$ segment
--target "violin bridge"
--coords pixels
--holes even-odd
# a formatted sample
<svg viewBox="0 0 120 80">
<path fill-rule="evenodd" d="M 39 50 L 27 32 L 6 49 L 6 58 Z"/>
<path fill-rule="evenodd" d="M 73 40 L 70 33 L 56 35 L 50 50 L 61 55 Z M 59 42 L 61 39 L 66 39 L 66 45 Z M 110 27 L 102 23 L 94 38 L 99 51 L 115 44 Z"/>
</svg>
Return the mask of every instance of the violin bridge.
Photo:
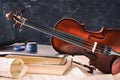
<svg viewBox="0 0 120 80">
<path fill-rule="evenodd" d="M 97 42 L 94 42 L 93 48 L 92 49 L 93 54 L 94 53 L 97 46 Z"/>
</svg>

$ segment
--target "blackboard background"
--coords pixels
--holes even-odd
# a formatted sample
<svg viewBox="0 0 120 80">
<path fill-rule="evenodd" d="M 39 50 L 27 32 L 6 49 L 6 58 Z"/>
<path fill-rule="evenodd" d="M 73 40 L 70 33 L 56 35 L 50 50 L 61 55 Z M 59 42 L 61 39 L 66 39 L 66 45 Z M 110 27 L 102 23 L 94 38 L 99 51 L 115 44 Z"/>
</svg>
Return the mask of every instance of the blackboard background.
<svg viewBox="0 0 120 80">
<path fill-rule="evenodd" d="M 5 15 L 7 13 L 11 11 L 14 12 L 15 12 L 17 8 L 25 10 L 25 12 L 24 17 L 38 24 L 44 25 L 50 27 L 54 27 L 57 21 L 63 18 L 73 18 L 79 21 L 80 22 L 85 23 L 85 29 L 88 30 L 97 31 L 103 26 L 107 28 L 113 28 L 120 29 L 120 0 L 0 0 L 0 43 L 4 42 L 15 41 L 37 41 L 37 43 L 42 44 L 50 44 L 50 36 L 47 35 L 32 29 L 25 27 L 24 26 L 24 30 L 21 32 L 13 28 L 12 27 L 13 23 L 6 20 Z"/>
</svg>

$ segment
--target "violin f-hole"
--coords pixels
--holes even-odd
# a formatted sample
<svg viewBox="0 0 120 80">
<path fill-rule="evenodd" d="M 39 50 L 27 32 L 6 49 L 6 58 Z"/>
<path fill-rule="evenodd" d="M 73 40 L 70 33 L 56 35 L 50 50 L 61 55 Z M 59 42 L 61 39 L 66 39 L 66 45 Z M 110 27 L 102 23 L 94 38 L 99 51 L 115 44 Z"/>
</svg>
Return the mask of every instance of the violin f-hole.
<svg viewBox="0 0 120 80">
<path fill-rule="evenodd" d="M 102 28 L 97 32 L 94 34 L 92 34 L 88 36 L 88 40 L 94 39 L 98 39 L 101 40 L 105 39 L 105 28 L 104 27 L 100 27 Z M 97 35 L 97 36 L 96 37 L 96 35 Z"/>
</svg>

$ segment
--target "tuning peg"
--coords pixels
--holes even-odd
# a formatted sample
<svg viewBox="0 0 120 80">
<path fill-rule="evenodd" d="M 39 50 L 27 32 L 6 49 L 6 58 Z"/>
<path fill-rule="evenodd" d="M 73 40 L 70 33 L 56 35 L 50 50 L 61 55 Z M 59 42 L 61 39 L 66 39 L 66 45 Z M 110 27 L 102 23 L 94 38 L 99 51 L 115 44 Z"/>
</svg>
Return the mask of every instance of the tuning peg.
<svg viewBox="0 0 120 80">
<path fill-rule="evenodd" d="M 22 9 L 17 9 L 16 11 L 16 15 L 22 17 L 23 13 L 24 13 L 26 12 Z"/>
<path fill-rule="evenodd" d="M 13 23 L 13 28 L 19 28 L 20 33 L 23 29 L 23 25 L 18 23 L 17 21 L 14 25 Z"/>
<path fill-rule="evenodd" d="M 23 29 L 23 25 L 21 24 L 19 28 L 20 33 Z"/>
<path fill-rule="evenodd" d="M 18 28 L 20 24 L 17 22 L 14 24 L 13 23 L 13 28 Z"/>
<path fill-rule="evenodd" d="M 21 9 L 17 8 L 16 13 L 17 17 L 18 16 L 20 15 L 20 10 Z"/>
<path fill-rule="evenodd" d="M 21 9 L 20 12 L 20 13 L 24 14 L 25 12 L 25 11 Z"/>
</svg>

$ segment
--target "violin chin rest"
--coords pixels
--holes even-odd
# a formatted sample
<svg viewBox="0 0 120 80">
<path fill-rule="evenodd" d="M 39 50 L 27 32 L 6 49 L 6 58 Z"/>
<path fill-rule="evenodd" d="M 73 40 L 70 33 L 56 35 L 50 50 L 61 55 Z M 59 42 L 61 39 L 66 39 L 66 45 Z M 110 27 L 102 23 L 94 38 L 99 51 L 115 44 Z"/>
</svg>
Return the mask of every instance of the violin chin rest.
<svg viewBox="0 0 120 80">
<path fill-rule="evenodd" d="M 114 75 L 120 73 L 120 57 L 119 57 L 113 62 L 112 67 L 112 74 Z"/>
</svg>

